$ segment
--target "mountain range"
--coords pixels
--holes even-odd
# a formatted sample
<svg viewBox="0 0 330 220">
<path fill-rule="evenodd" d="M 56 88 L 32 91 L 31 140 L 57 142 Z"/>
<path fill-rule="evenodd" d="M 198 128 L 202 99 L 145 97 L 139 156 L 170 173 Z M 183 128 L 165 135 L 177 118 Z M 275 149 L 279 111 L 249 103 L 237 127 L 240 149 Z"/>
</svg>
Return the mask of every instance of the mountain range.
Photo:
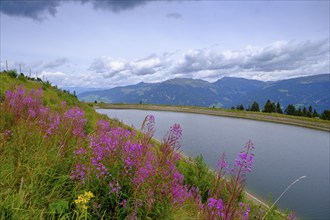
<svg viewBox="0 0 330 220">
<path fill-rule="evenodd" d="M 257 101 L 262 109 L 268 99 L 274 102 L 279 102 L 283 109 L 289 104 L 293 104 L 297 107 L 309 107 L 310 105 L 319 112 L 330 108 L 330 74 L 320 74 L 311 76 L 301 77 L 277 81 L 270 81 L 266 82 L 241 78 L 227 77 L 222 78 L 213 83 L 198 79 L 184 78 L 178 78 L 156 83 L 140 83 L 133 85 L 117 87 L 110 89 L 98 91 L 89 91 L 79 94 L 78 98 L 83 101 L 92 102 L 96 101 L 108 103 L 153 104 L 183 105 L 190 106 L 196 106 L 230 108 L 242 104 L 246 107 Z"/>
</svg>

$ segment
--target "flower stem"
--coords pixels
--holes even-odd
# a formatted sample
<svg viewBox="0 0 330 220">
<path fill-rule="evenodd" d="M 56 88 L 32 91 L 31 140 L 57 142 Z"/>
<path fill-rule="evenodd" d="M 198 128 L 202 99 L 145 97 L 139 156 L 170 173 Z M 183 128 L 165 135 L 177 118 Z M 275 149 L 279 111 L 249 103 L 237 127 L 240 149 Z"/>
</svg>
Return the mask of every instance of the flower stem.
<svg viewBox="0 0 330 220">
<path fill-rule="evenodd" d="M 290 184 L 282 193 L 276 200 L 273 204 L 268 210 L 261 220 L 264 220 L 267 215 L 275 205 L 280 199 L 289 189 L 290 188 L 296 183 L 300 180 L 307 177 L 308 176 L 302 176 L 300 177 Z"/>
</svg>

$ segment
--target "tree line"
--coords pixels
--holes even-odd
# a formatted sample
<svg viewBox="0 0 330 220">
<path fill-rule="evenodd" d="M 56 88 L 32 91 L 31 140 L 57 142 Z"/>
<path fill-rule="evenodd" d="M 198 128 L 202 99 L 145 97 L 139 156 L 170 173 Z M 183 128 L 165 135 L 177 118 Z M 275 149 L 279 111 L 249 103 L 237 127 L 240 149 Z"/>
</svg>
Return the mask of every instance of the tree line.
<svg viewBox="0 0 330 220">
<path fill-rule="evenodd" d="M 314 118 L 318 117 L 319 118 L 326 120 L 330 120 L 330 110 L 325 110 L 320 114 L 310 105 L 307 109 L 306 107 L 300 108 L 302 107 L 296 107 L 292 104 L 289 104 L 283 111 L 282 108 L 281 104 L 278 102 L 276 103 L 269 100 L 267 100 L 262 110 L 259 105 L 256 101 L 253 102 L 251 106 L 250 105 L 246 108 L 241 104 L 235 107 L 232 107 L 232 109 L 240 110 L 245 111 L 261 112 L 270 113 L 274 113 L 291 115 L 298 116 Z"/>
</svg>

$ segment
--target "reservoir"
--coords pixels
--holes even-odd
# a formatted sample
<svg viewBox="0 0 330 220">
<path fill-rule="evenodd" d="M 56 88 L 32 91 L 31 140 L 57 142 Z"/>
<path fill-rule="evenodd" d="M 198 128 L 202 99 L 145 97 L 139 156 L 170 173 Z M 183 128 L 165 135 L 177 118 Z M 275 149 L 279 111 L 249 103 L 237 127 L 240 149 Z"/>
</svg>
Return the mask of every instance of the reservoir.
<svg viewBox="0 0 330 220">
<path fill-rule="evenodd" d="M 155 138 L 161 140 L 172 125 L 176 123 L 180 124 L 183 131 L 181 151 L 188 156 L 193 157 L 202 154 L 205 161 L 211 168 L 215 168 L 220 157 L 224 151 L 227 157 L 227 162 L 232 165 L 237 155 L 243 148 L 250 139 L 254 144 L 255 161 L 251 172 L 248 176 L 246 189 L 267 203 L 271 194 L 273 202 L 293 181 L 302 176 L 307 176 L 289 189 L 276 205 L 283 211 L 287 209 L 295 210 L 299 218 L 306 219 L 330 219 L 329 214 L 329 155 L 330 133 L 311 129 L 288 125 L 234 118 L 185 113 L 141 110 L 130 110 L 96 109 L 100 113 L 105 114 L 112 118 L 116 118 L 126 124 L 139 129 L 146 115 L 151 114 L 155 116 Z"/>
</svg>

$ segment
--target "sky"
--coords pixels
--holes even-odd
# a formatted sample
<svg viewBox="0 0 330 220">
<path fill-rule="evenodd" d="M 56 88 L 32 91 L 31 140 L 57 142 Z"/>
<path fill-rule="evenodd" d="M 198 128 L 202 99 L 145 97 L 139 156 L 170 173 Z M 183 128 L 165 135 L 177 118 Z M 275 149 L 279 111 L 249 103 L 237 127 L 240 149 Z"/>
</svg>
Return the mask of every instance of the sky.
<svg viewBox="0 0 330 220">
<path fill-rule="evenodd" d="M 0 47 L 1 57 L 0 64 L 1 70 L 6 70 L 6 61 L 9 69 L 21 69 L 25 75 L 37 76 L 63 88 L 87 89 L 106 88 L 135 84 L 141 82 L 158 82 L 174 78 L 193 78 L 213 82 L 225 76 L 271 81 L 330 72 L 329 15 L 329 1 L 220 1 L 184 1 L 176 0 L 160 1 L 132 0 L 119 1 L 109 0 L 0 0 Z"/>
</svg>

